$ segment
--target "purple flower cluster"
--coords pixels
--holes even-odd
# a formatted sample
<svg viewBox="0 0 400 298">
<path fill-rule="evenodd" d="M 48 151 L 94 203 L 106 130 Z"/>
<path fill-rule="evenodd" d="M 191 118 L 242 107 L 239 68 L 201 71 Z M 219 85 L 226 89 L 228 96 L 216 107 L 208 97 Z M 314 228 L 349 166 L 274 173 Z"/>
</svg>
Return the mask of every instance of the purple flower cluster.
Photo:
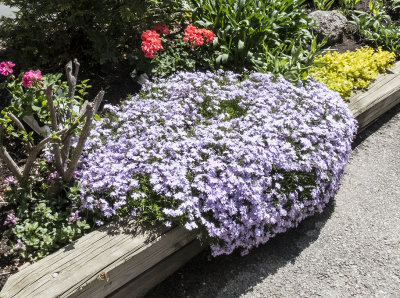
<svg viewBox="0 0 400 298">
<path fill-rule="evenodd" d="M 18 219 L 14 214 L 10 213 L 8 213 L 6 218 L 4 222 L 4 225 L 7 225 L 11 227 L 16 225 L 18 220 Z"/>
<path fill-rule="evenodd" d="M 115 215 L 120 208 L 127 208 L 130 200 L 145 200 L 150 195 L 143 191 L 137 178 L 141 175 L 148 175 L 152 191 L 166 198 L 172 199 L 176 207 L 164 208 L 163 213 L 169 218 L 186 218 L 185 227 L 190 230 L 202 227 L 214 241 L 212 247 L 212 255 L 227 254 L 240 247 L 243 253 L 296 225 L 305 218 L 323 209 L 338 188 L 351 151 L 351 142 L 357 128 L 356 122 L 344 102 L 337 93 L 312 80 L 304 86 L 300 83 L 296 86 L 279 77 L 275 82 L 270 74 L 251 73 L 245 78 L 232 72 L 216 72 L 178 73 L 166 79 L 159 79 L 144 86 L 141 92 L 118 107 L 106 106 L 110 116 L 97 122 L 82 157 L 78 179 L 81 184 L 81 209 L 100 210 L 106 218 Z"/>
</svg>

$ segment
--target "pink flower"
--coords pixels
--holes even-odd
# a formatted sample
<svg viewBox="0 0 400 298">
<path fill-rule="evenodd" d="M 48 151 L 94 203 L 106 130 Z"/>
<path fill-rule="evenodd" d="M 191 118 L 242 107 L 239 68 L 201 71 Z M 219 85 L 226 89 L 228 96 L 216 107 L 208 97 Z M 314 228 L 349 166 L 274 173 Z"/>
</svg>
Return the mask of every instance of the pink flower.
<svg viewBox="0 0 400 298">
<path fill-rule="evenodd" d="M 159 35 L 156 31 L 150 30 L 146 30 L 148 31 L 143 32 L 141 36 L 142 40 L 142 44 L 141 46 L 142 50 L 147 58 L 154 58 L 154 55 L 158 50 L 163 49 Z"/>
<path fill-rule="evenodd" d="M 41 81 L 42 79 L 41 71 L 39 70 L 34 71 L 32 69 L 25 73 L 22 79 L 23 85 L 25 88 L 29 87 L 32 83 Z"/>
<path fill-rule="evenodd" d="M 9 74 L 13 73 L 13 71 L 12 67 L 16 66 L 15 65 L 13 62 L 9 61 L 2 61 L 4 62 L 0 62 L 0 74 L 4 76 L 8 76 Z"/>
<path fill-rule="evenodd" d="M 170 34 L 170 32 L 169 28 L 165 25 L 160 24 L 156 24 L 154 25 L 152 30 L 153 30 L 161 34 L 165 34 L 166 35 Z"/>
</svg>

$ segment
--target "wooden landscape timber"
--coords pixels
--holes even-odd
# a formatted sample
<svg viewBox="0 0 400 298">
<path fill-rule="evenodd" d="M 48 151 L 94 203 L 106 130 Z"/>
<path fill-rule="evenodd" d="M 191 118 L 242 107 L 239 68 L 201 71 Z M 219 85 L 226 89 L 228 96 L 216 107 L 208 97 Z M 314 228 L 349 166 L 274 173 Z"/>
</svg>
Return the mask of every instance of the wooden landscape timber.
<svg viewBox="0 0 400 298">
<path fill-rule="evenodd" d="M 45 258 L 31 265 L 10 277 L 0 294 L 1 298 L 18 297 L 97 297 L 140 297 L 179 268 L 203 249 L 193 233 L 188 231 L 181 227 L 153 229 L 137 226 L 134 221 L 123 224 L 112 224 L 92 232 Z M 377 118 L 400 102 L 400 61 L 388 73 L 379 75 L 369 88 L 352 96 L 349 103 L 350 108 L 359 123 L 359 132 Z"/>
<path fill-rule="evenodd" d="M 400 62 L 398 62 L 386 73 L 378 75 L 372 84 L 365 90 L 361 90 L 354 93 L 350 98 L 349 107 L 359 124 L 359 132 L 366 128 L 370 124 L 380 116 L 396 105 L 400 103 Z"/>
</svg>

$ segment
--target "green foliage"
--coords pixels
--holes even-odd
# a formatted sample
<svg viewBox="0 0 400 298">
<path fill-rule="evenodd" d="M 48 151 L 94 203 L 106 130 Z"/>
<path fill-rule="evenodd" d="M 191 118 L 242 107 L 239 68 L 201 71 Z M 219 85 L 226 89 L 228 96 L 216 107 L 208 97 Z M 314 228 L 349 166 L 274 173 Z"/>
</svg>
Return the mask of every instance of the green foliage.
<svg viewBox="0 0 400 298">
<path fill-rule="evenodd" d="M 79 198 L 78 188 L 65 186 L 62 196 L 55 197 L 51 200 L 48 200 L 45 195 L 48 187 L 48 181 L 39 178 L 35 181 L 31 180 L 27 186 L 23 188 L 17 185 L 11 185 L 6 188 L 5 196 L 9 202 L 15 205 L 17 224 L 9 229 L 7 232 L 12 239 L 19 239 L 23 244 L 26 249 L 18 249 L 17 245 L 13 245 L 14 251 L 24 258 L 30 260 L 37 260 L 49 254 L 55 250 L 71 242 L 81 236 L 84 232 L 90 228 L 85 219 L 74 221 L 69 220 L 76 208 L 72 206 L 72 202 L 76 202 Z"/>
<path fill-rule="evenodd" d="M 311 44 L 310 50 L 305 49 L 303 45 L 293 41 L 289 46 L 285 45 L 279 47 L 272 53 L 268 51 L 268 48 L 265 48 L 265 53 L 257 60 L 253 60 L 255 69 L 260 72 L 269 72 L 277 76 L 281 75 L 287 79 L 295 82 L 299 80 L 305 80 L 308 74 L 308 70 L 315 65 L 315 57 L 322 51 L 322 47 L 327 43 L 325 38 L 322 43 L 318 44 L 315 36 Z M 291 54 L 286 54 L 287 51 Z"/>
<path fill-rule="evenodd" d="M 395 54 L 385 51 L 379 48 L 375 51 L 369 47 L 365 47 L 352 52 L 341 53 L 335 52 L 329 52 L 324 55 L 316 58 L 316 62 L 325 65 L 313 68 L 310 71 L 310 75 L 318 81 L 326 84 L 328 88 L 338 92 L 344 99 L 348 99 L 354 89 L 366 88 L 370 83 L 378 74 L 387 70 L 395 60 Z"/>
<path fill-rule="evenodd" d="M 123 60 L 127 53 L 137 50 L 140 44 L 140 26 L 144 25 L 150 15 L 155 12 L 159 1 L 153 0 L 70 0 L 45 0 L 41 1 L 31 0 L 4 0 L 4 4 L 18 8 L 15 19 L 3 18 L 0 24 L 0 36 L 5 40 L 10 53 L 9 57 L 22 67 L 39 66 L 51 66 L 53 69 L 65 64 L 72 57 L 77 57 L 82 61 L 86 61 L 96 65 L 108 63 L 114 63 Z"/>
<path fill-rule="evenodd" d="M 392 21 L 391 17 L 386 12 L 386 8 L 381 1 L 370 1 L 370 12 L 354 12 L 352 15 L 352 23 L 357 26 L 357 32 L 370 44 L 375 47 L 380 46 L 387 50 L 396 53 L 399 57 L 400 53 L 400 27 L 397 23 Z"/>
<path fill-rule="evenodd" d="M 384 3 L 388 10 L 392 12 L 397 12 L 397 14 L 400 10 L 400 0 L 385 0 L 385 3 Z"/>
<path fill-rule="evenodd" d="M 304 57 L 308 56 L 306 45 L 310 45 L 313 39 L 309 31 L 312 24 L 305 11 L 303 5 L 304 1 L 284 0 L 275 1 L 269 0 L 243 0 L 239 1 L 233 0 L 193 0 L 195 7 L 193 15 L 194 24 L 210 29 L 218 36 L 214 41 L 216 48 L 216 57 L 215 62 L 216 66 L 241 71 L 245 68 L 251 69 L 255 68 L 269 71 L 281 65 L 294 72 L 297 68 L 291 66 L 302 62 L 301 53 L 304 52 Z M 291 61 L 287 58 L 293 54 L 299 52 L 298 57 Z"/>
<path fill-rule="evenodd" d="M 335 1 L 336 0 L 313 0 L 313 4 L 315 9 L 320 10 L 330 10 Z"/>
<path fill-rule="evenodd" d="M 339 4 L 342 9 L 345 13 L 351 11 L 349 10 L 354 10 L 357 3 L 361 1 L 359 0 L 339 0 Z"/>
</svg>

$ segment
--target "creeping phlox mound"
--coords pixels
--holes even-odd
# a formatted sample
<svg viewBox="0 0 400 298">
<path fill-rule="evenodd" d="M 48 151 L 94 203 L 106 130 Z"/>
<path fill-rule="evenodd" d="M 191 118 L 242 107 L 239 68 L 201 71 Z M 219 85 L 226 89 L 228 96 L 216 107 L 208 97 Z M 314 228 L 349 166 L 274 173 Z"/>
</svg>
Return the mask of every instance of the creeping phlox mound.
<svg viewBox="0 0 400 298">
<path fill-rule="evenodd" d="M 166 79 L 160 79 L 146 85 L 140 93 L 118 107 L 106 106 L 109 115 L 97 123 L 83 157 L 79 178 L 82 185 L 82 209 L 100 210 L 107 217 L 115 215 L 136 200 L 145 200 L 148 196 L 137 177 L 147 176 L 152 192 L 172 202 L 170 207 L 164 207 L 163 214 L 169 219 L 179 219 L 189 230 L 201 227 L 202 234 L 212 238 L 212 255 L 229 254 L 236 248 L 241 248 L 243 253 L 276 235 L 296 225 L 305 218 L 323 209 L 338 188 L 351 150 L 351 142 L 356 131 L 356 123 L 346 105 L 337 93 L 331 91 L 321 84 L 313 81 L 304 86 L 300 83 L 296 86 L 281 78 L 276 81 L 268 74 L 252 73 L 246 76 L 220 71 L 216 73 L 178 73 Z M 135 213 L 141 210 L 131 210 Z"/>
</svg>

